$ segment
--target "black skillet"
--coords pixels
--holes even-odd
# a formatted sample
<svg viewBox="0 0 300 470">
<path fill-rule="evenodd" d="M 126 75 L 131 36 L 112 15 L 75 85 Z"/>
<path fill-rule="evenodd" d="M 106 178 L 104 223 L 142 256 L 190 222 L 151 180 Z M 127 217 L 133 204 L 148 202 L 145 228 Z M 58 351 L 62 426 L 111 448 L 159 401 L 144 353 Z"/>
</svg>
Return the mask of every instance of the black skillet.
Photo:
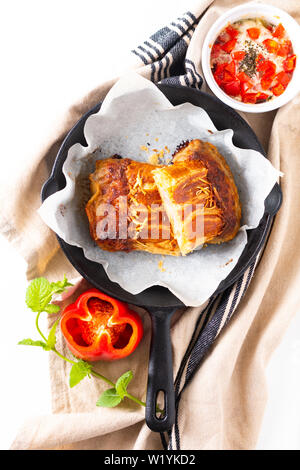
<svg viewBox="0 0 300 470">
<path fill-rule="evenodd" d="M 149 312 L 152 322 L 152 336 L 149 361 L 146 407 L 146 423 L 151 430 L 161 432 L 168 430 L 172 427 L 175 417 L 175 405 L 173 379 L 172 354 L 172 349 L 170 337 L 170 325 L 171 317 L 178 307 L 182 307 L 183 303 L 167 289 L 159 286 L 154 286 L 134 295 L 124 290 L 116 283 L 110 281 L 102 266 L 85 258 L 82 249 L 68 244 L 58 237 L 59 242 L 63 251 L 71 263 L 84 278 L 98 289 L 122 301 L 143 307 Z M 249 148 L 259 151 L 266 157 L 265 153 L 255 134 L 246 122 L 232 109 L 213 96 L 207 94 L 191 88 L 166 85 L 158 85 L 159 89 L 163 92 L 173 105 L 189 102 L 206 110 L 218 130 L 231 128 L 234 132 L 233 141 L 235 145 L 241 148 Z M 248 231 L 248 241 L 241 255 L 237 264 L 225 280 L 221 282 L 214 294 L 215 295 L 223 291 L 235 282 L 245 271 L 254 259 L 264 242 L 270 229 L 273 217 L 279 209 L 282 201 L 282 195 L 280 187 L 276 184 L 265 202 L 265 212 L 258 227 Z M 58 153 L 49 178 L 42 188 L 42 201 L 65 186 L 65 178 L 62 172 L 62 167 L 70 147 L 77 143 L 87 145 L 83 134 L 83 130 L 86 119 L 100 109 L 101 102 L 82 117 L 69 132 L 62 144 Z M 156 411 L 157 396 L 160 391 L 164 394 L 164 417 L 157 416 Z"/>
</svg>

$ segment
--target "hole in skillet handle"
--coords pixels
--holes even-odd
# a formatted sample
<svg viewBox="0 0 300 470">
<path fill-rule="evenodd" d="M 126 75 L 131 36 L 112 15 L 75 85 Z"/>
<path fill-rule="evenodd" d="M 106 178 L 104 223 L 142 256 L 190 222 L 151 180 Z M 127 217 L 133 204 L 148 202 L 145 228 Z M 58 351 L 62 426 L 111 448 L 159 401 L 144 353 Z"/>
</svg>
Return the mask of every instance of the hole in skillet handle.
<svg viewBox="0 0 300 470">
<path fill-rule="evenodd" d="M 158 419 L 162 419 L 164 417 L 165 411 L 165 402 L 166 398 L 165 397 L 165 393 L 163 390 L 159 390 L 157 394 L 156 401 L 156 416 Z"/>
<path fill-rule="evenodd" d="M 173 373 L 173 369 L 172 348 L 170 334 L 170 323 L 173 314 L 178 308 L 169 308 L 153 309 L 148 307 L 147 309 L 151 317 L 152 323 L 152 330 L 148 372 L 148 379 L 146 405 L 146 423 L 151 430 L 157 432 L 164 432 L 171 429 L 175 421 L 175 395 Z M 163 395 L 164 400 L 163 412 L 161 413 L 157 410 L 158 402 L 158 397 Z"/>
</svg>

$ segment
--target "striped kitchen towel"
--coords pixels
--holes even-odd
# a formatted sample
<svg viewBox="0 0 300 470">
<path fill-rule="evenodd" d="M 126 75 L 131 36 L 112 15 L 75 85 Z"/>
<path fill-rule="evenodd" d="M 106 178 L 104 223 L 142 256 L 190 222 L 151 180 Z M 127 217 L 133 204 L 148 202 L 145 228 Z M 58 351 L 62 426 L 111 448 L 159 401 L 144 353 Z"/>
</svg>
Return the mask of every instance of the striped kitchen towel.
<svg viewBox="0 0 300 470">
<path fill-rule="evenodd" d="M 194 53 L 195 48 L 189 47 L 199 19 L 199 14 L 189 11 L 158 31 L 142 44 L 131 52 L 140 59 L 140 65 L 143 69 L 143 75 L 155 82 L 193 87 L 200 89 L 203 83 L 199 66 Z M 161 434 L 162 444 L 165 450 L 180 450 L 180 428 L 181 414 L 180 401 L 185 389 L 193 378 L 207 352 L 223 328 L 227 325 L 244 295 L 252 278 L 259 255 L 237 282 L 222 293 L 211 298 L 207 306 L 200 314 L 193 334 L 179 368 L 175 381 L 176 416 L 173 428 L 167 434 Z M 207 5 L 201 4 L 206 7 L 212 2 L 207 0 Z"/>
<path fill-rule="evenodd" d="M 202 85 L 203 80 L 193 60 L 188 57 L 187 50 L 199 19 L 193 13 L 188 11 L 182 16 L 159 30 L 141 45 L 132 51 L 142 62 L 144 66 L 143 74 L 152 80 L 150 81 L 171 84 L 189 86 L 200 89 Z"/>
<path fill-rule="evenodd" d="M 207 306 L 200 314 L 196 323 L 192 337 L 180 365 L 175 381 L 175 398 L 176 408 L 175 423 L 172 429 L 168 432 L 168 436 L 161 434 L 161 438 L 164 449 L 174 450 L 172 449 L 180 450 L 180 416 L 182 411 L 180 408 L 180 400 L 183 392 L 190 382 L 200 366 L 203 359 L 211 346 L 223 328 L 230 320 L 247 289 L 254 273 L 255 267 L 260 257 L 259 253 L 256 258 L 236 283 L 218 295 L 211 298 Z"/>
</svg>

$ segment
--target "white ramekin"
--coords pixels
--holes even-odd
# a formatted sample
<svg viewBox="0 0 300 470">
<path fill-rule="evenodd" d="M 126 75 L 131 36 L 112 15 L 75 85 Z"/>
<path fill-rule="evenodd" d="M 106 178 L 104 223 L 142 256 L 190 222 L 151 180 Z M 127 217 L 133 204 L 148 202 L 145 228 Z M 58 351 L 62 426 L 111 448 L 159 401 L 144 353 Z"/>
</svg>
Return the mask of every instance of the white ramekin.
<svg viewBox="0 0 300 470">
<path fill-rule="evenodd" d="M 208 32 L 204 41 L 202 51 L 202 68 L 205 79 L 212 92 L 221 100 L 228 105 L 235 109 L 246 112 L 258 113 L 272 110 L 280 107 L 293 99 L 300 90 L 300 26 L 291 16 L 282 10 L 272 6 L 256 2 L 251 2 L 237 6 L 219 17 L 211 27 Z M 282 23 L 288 34 L 293 46 L 294 52 L 297 56 L 297 64 L 290 82 L 283 94 L 265 103 L 255 104 L 243 103 L 228 96 L 217 84 L 210 69 L 210 59 L 211 47 L 222 29 L 229 23 L 245 18 L 250 18 L 252 17 L 263 17 L 268 21 L 276 25 Z"/>
</svg>

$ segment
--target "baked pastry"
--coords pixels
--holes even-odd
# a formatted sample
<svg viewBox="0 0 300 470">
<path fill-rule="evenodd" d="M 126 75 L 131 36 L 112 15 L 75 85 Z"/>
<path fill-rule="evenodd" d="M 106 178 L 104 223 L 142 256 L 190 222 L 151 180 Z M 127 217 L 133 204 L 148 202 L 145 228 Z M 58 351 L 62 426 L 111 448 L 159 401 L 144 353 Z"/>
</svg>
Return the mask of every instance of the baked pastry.
<svg viewBox="0 0 300 470">
<path fill-rule="evenodd" d="M 162 205 L 161 199 L 151 171 L 157 167 L 147 163 L 142 163 L 126 158 L 115 156 L 110 158 L 97 161 L 95 172 L 90 177 L 92 196 L 86 206 L 86 212 L 89 222 L 91 236 L 101 249 L 109 251 L 122 251 L 129 252 L 133 250 L 141 250 L 157 254 L 171 255 L 178 256 L 180 252 L 177 242 L 174 237 L 172 229 L 166 213 Z"/>
<path fill-rule="evenodd" d="M 207 243 L 214 244 L 229 241 L 235 236 L 240 227 L 241 209 L 238 193 L 232 174 L 225 160 L 214 145 L 195 138 L 195 140 L 181 144 L 173 156 L 172 165 L 158 166 L 116 156 L 96 162 L 96 170 L 90 177 L 92 196 L 86 206 L 86 212 L 89 222 L 91 236 L 103 251 L 124 251 L 141 250 L 156 254 L 166 254 L 176 256 L 185 255 Z"/>
<path fill-rule="evenodd" d="M 224 158 L 218 151 L 216 147 L 210 143 L 195 139 L 190 142 L 186 142 L 180 146 L 174 155 L 173 165 L 153 169 L 154 178 L 164 206 L 171 223 L 175 237 L 177 241 L 182 255 L 189 253 L 205 243 L 221 243 L 231 240 L 236 234 L 240 227 L 241 209 L 238 193 L 232 174 Z"/>
</svg>

